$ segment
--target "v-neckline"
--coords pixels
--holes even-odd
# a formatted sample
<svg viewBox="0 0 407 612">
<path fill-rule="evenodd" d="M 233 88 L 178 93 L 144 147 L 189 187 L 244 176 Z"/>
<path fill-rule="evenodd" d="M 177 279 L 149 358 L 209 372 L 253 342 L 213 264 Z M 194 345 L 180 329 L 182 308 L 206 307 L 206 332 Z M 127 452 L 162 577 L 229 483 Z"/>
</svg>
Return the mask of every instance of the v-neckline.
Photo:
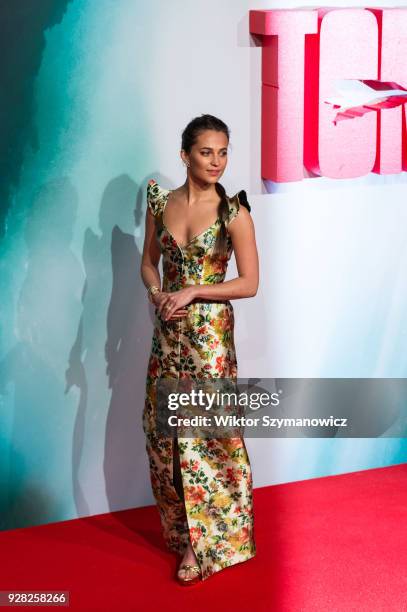
<svg viewBox="0 0 407 612">
<path fill-rule="evenodd" d="M 168 227 L 164 222 L 164 212 L 168 202 L 169 196 L 172 190 L 166 190 L 165 201 L 164 205 L 161 212 L 161 221 L 163 226 L 171 238 L 179 248 L 183 250 L 187 247 L 194 241 L 206 233 L 216 225 L 220 221 L 220 216 L 218 216 L 214 223 L 204 230 L 189 240 L 185 245 L 181 245 L 176 239 Z"/>
</svg>

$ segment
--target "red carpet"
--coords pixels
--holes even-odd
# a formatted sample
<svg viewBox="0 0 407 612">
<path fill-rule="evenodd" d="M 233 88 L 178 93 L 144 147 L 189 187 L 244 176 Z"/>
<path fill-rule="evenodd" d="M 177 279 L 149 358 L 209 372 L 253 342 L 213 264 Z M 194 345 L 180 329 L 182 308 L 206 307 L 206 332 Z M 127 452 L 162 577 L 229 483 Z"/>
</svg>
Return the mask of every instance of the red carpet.
<svg viewBox="0 0 407 612">
<path fill-rule="evenodd" d="M 158 514 L 155 506 L 0 533 L 1 567 L 0 590 L 70 590 L 70 610 L 102 610 L 115 611 L 140 610 L 191 611 L 245 610 L 286 612 L 349 611 L 399 612 L 407 610 L 407 464 L 256 489 L 254 493 L 257 557 L 220 572 L 197 586 L 186 588 L 177 585 L 173 578 L 178 558 L 168 552 L 162 542 Z"/>
</svg>

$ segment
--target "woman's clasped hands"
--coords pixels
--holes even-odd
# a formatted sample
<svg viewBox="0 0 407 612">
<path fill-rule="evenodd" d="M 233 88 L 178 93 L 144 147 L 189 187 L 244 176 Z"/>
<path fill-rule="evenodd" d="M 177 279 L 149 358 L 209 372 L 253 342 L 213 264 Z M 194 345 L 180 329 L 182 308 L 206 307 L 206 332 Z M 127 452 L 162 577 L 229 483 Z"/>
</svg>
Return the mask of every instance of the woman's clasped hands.
<svg viewBox="0 0 407 612">
<path fill-rule="evenodd" d="M 159 316 L 164 320 L 176 320 L 186 316 L 189 311 L 184 307 L 187 305 L 195 298 L 195 290 L 193 286 L 191 286 L 172 292 L 167 292 L 161 291 L 154 294 L 152 298 L 153 303 L 157 307 Z"/>
</svg>

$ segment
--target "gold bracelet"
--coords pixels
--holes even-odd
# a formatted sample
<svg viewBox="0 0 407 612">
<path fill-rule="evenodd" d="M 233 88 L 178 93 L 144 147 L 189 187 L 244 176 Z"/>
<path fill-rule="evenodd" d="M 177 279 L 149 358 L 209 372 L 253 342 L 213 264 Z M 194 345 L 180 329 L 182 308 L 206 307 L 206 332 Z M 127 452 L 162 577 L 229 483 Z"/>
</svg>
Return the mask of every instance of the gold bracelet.
<svg viewBox="0 0 407 612">
<path fill-rule="evenodd" d="M 152 300 L 152 296 L 160 291 L 159 287 L 155 286 L 156 285 L 151 285 L 150 287 L 149 285 L 147 292 L 149 301 L 153 303 Z"/>
</svg>

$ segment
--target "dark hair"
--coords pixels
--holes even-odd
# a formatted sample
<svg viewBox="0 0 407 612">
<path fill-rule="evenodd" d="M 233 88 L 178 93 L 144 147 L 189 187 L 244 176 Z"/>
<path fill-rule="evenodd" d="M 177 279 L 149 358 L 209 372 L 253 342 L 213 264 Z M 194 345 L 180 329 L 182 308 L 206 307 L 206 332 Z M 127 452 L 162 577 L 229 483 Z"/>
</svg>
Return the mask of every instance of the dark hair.
<svg viewBox="0 0 407 612">
<path fill-rule="evenodd" d="M 204 114 L 190 121 L 183 131 L 182 136 L 182 149 L 189 153 L 192 147 L 196 142 L 198 135 L 202 132 L 208 130 L 213 130 L 223 132 L 227 137 L 229 142 L 230 135 L 230 131 L 228 127 L 223 121 L 212 115 L 208 114 Z M 220 199 L 218 210 L 218 214 L 221 222 L 220 229 L 217 239 L 215 243 L 213 255 L 225 254 L 227 243 L 227 236 L 226 223 L 229 213 L 229 207 L 225 189 L 219 182 L 216 182 L 215 187 Z"/>
</svg>

